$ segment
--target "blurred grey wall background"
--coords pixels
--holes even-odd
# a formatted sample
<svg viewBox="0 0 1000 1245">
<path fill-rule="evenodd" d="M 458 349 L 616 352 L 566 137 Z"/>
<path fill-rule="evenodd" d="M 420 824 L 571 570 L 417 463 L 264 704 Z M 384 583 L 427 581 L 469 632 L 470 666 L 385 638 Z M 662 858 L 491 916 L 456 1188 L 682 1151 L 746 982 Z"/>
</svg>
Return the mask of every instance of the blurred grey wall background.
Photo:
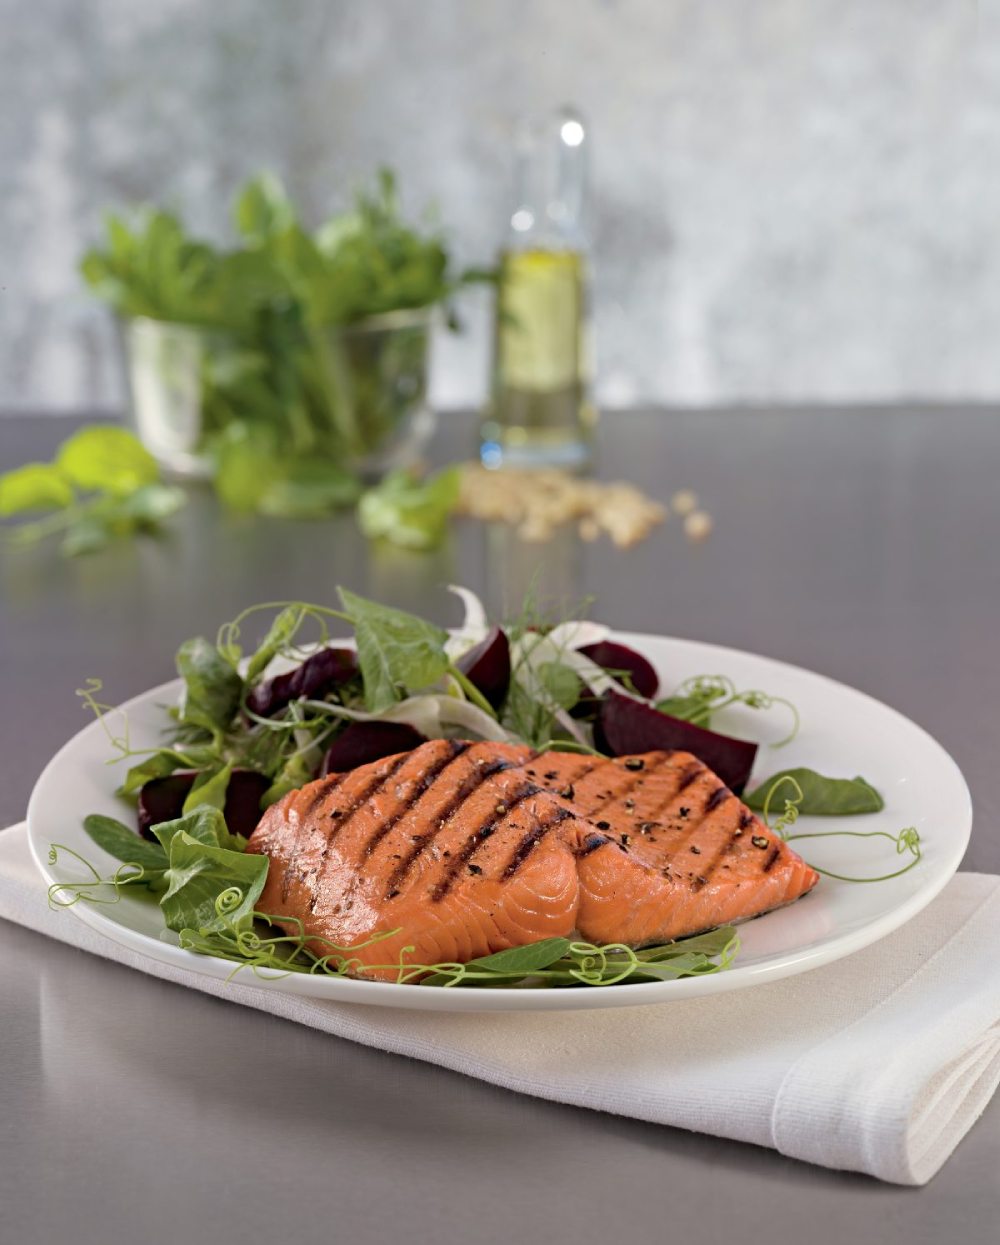
<svg viewBox="0 0 1000 1245">
<path fill-rule="evenodd" d="M 175 206 L 209 236 L 224 237 L 232 192 L 244 177 L 267 166 L 284 176 L 311 219 L 347 199 L 351 183 L 383 162 L 396 166 L 410 207 L 437 201 L 461 261 L 490 260 L 503 234 L 509 203 L 509 144 L 517 116 L 576 102 L 592 123 L 598 396 L 604 404 L 1000 398 L 1000 23 L 991 0 L 510 0 L 39 0 L 0 2 L 0 408 L 71 409 L 118 403 L 120 394 L 109 323 L 78 282 L 74 265 L 106 207 L 152 200 Z M 468 333 L 439 344 L 433 389 L 441 405 L 471 404 L 483 394 L 488 356 L 487 309 L 481 296 L 467 307 Z"/>
</svg>

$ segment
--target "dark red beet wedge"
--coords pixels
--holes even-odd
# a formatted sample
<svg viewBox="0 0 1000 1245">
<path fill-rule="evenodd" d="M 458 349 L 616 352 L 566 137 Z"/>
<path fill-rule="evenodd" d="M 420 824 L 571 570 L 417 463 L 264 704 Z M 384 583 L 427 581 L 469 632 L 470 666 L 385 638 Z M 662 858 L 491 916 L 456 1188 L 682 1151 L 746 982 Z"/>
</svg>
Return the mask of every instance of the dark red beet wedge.
<svg viewBox="0 0 1000 1245">
<path fill-rule="evenodd" d="M 150 780 L 140 789 L 137 806 L 138 828 L 141 836 L 156 842 L 152 827 L 162 822 L 177 819 L 183 815 L 183 805 L 194 784 L 197 774 L 190 771 L 180 771 L 167 776 Z M 229 831 L 248 837 L 253 832 L 261 816 L 260 803 L 271 782 L 265 775 L 249 770 L 235 770 L 232 775 L 226 793 L 224 815 Z"/>
<path fill-rule="evenodd" d="M 332 773 L 344 773 L 365 764 L 402 752 L 409 751 L 426 741 L 426 737 L 408 724 L 377 721 L 364 722 L 351 722 L 335 740 L 327 752 L 320 768 L 320 777 Z"/>
<path fill-rule="evenodd" d="M 757 751 L 757 744 L 728 737 L 676 718 L 610 690 L 604 698 L 595 730 L 595 743 L 599 749 L 613 756 L 631 755 L 660 750 L 680 750 L 690 752 L 716 773 L 721 780 L 736 794 L 740 794 L 749 778 Z"/>
<path fill-rule="evenodd" d="M 645 657 L 629 647 L 610 640 L 605 640 L 579 648 L 579 652 L 613 675 L 618 681 L 624 683 L 630 678 L 633 689 L 642 696 L 651 699 L 655 696 L 659 686 L 658 677 L 653 667 Z"/>
<path fill-rule="evenodd" d="M 457 668 L 464 674 L 494 709 L 498 709 L 506 696 L 509 686 L 511 674 L 510 646 L 505 632 L 495 625 L 483 640 L 463 655 L 456 663 Z"/>
<path fill-rule="evenodd" d="M 265 681 L 254 688 L 247 698 L 247 708 L 260 716 L 271 716 L 299 697 L 317 698 L 348 682 L 358 674 L 357 656 L 352 650 L 344 648 L 324 648 L 308 658 L 292 671 Z"/>
</svg>

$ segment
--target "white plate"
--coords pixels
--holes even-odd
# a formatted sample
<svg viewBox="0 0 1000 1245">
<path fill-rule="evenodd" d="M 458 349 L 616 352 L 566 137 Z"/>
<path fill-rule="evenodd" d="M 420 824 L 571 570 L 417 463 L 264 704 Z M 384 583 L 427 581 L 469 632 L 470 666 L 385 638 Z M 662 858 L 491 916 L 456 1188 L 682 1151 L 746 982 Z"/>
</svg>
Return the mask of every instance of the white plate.
<svg viewBox="0 0 1000 1245">
<path fill-rule="evenodd" d="M 262 988 L 333 1000 L 448 1011 L 581 1009 L 654 1003 L 744 988 L 818 967 L 855 952 L 892 932 L 927 905 L 957 870 L 970 836 L 972 813 L 969 792 L 956 764 L 937 742 L 901 714 L 862 693 L 814 673 L 758 656 L 694 641 L 624 633 L 617 637 L 648 656 L 669 688 L 695 674 L 724 673 L 742 688 L 756 688 L 791 699 L 800 711 L 802 726 L 795 740 L 782 748 L 761 747 L 754 779 L 793 765 L 806 765 L 835 776 L 865 775 L 886 798 L 883 813 L 844 819 L 801 819 L 797 829 L 899 830 L 913 824 L 920 833 L 924 856 L 914 869 L 891 881 L 862 885 L 822 878 L 815 891 L 798 903 L 740 927 L 742 948 L 733 969 L 709 976 L 628 986 L 497 990 L 433 988 L 298 974 L 268 980 Z M 48 883 L 81 879 L 64 854 L 56 867 L 48 862 L 50 844 L 64 843 L 109 875 L 118 864 L 96 847 L 82 829 L 83 816 L 94 811 L 130 820 L 130 812 L 114 794 L 123 766 L 107 764 L 111 749 L 101 723 L 94 722 L 74 737 L 50 762 L 36 784 L 28 809 L 30 847 Z M 98 906 L 79 902 L 68 911 L 109 937 L 148 957 L 219 978 L 231 975 L 233 963 L 180 950 L 175 935 L 163 930 L 158 907 L 126 893 L 119 904 Z M 906 862 L 887 839 L 834 838 L 798 843 L 809 862 L 837 873 L 860 876 L 892 872 Z M 162 706 L 177 701 L 179 680 L 148 691 L 125 705 L 134 749 L 158 745 L 167 720 Z M 786 722 L 779 708 L 766 714 L 741 708 L 730 712 L 717 724 L 747 737 L 781 739 Z M 244 969 L 240 979 L 251 984 L 256 980 Z"/>
</svg>

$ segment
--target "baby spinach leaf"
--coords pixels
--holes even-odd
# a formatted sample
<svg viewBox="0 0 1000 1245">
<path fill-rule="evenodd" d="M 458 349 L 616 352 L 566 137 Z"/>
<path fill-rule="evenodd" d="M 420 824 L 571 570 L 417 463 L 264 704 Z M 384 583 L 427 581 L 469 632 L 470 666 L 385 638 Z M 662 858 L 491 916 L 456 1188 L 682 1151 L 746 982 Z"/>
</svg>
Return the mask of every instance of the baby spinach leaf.
<svg viewBox="0 0 1000 1245">
<path fill-rule="evenodd" d="M 133 830 L 114 818 L 96 814 L 86 816 L 83 823 L 86 832 L 97 845 L 120 861 L 137 864 L 144 869 L 143 884 L 154 884 L 167 868 L 168 860 L 163 847 L 144 840 Z"/>
<path fill-rule="evenodd" d="M 71 504 L 74 497 L 72 485 L 62 470 L 54 464 L 44 463 L 30 463 L 0 475 L 0 518 L 35 510 L 62 509 Z"/>
<path fill-rule="evenodd" d="M 856 815 L 882 811 L 884 802 L 879 792 L 861 776 L 850 779 L 826 777 L 809 768 L 799 767 L 781 771 L 764 780 L 744 797 L 746 804 L 755 811 L 763 811 L 769 792 L 776 789 L 772 804 L 782 805 L 784 792 L 790 793 L 795 789 L 787 782 L 776 788 L 776 784 L 787 778 L 793 779 L 802 791 L 803 798 L 798 807 L 799 815 L 841 816 Z"/>
<path fill-rule="evenodd" d="M 187 929 L 206 931 L 229 929 L 243 930 L 251 926 L 254 907 L 266 880 L 268 860 L 264 855 L 239 852 L 206 844 L 182 830 L 171 838 L 169 853 L 168 887 L 160 902 L 167 927 L 178 932 Z"/>
<path fill-rule="evenodd" d="M 197 636 L 181 645 L 176 658 L 177 669 L 186 684 L 180 712 L 180 721 L 203 727 L 214 734 L 227 730 L 240 703 L 244 680 L 209 640 Z"/>
<path fill-rule="evenodd" d="M 391 706 L 405 689 L 419 690 L 434 684 L 449 668 L 449 660 L 444 648 L 447 636 L 444 630 L 414 615 L 373 602 L 342 588 L 338 593 L 354 627 L 359 660 L 368 711 L 377 713 Z"/>
</svg>

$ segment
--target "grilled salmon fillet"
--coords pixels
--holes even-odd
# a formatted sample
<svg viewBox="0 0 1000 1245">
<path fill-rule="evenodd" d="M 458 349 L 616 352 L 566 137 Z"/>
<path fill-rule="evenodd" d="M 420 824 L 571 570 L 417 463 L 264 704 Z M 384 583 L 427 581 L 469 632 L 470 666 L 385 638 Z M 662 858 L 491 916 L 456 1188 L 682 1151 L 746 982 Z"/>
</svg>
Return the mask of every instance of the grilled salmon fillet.
<svg viewBox="0 0 1000 1245">
<path fill-rule="evenodd" d="M 525 763 L 525 773 L 554 792 L 563 804 L 590 819 L 594 830 L 578 863 L 582 898 L 577 927 L 588 940 L 600 943 L 620 940 L 636 946 L 668 941 L 721 925 L 739 922 L 795 901 L 815 886 L 820 876 L 733 794 L 711 770 L 689 752 L 658 752 L 613 759 L 549 752 Z"/>
<path fill-rule="evenodd" d="M 458 962 L 553 936 L 577 936 L 593 942 L 657 943 L 760 914 L 802 896 L 819 878 L 702 764 L 689 754 L 660 752 L 610 760 L 559 753 L 535 754 L 525 746 L 438 740 L 343 774 L 330 775 L 287 795 L 264 814 L 246 849 L 270 857 L 269 876 L 258 906 L 291 933 L 301 926 L 317 956 L 348 949 L 351 970 L 391 981 L 401 965 Z"/>
</svg>

